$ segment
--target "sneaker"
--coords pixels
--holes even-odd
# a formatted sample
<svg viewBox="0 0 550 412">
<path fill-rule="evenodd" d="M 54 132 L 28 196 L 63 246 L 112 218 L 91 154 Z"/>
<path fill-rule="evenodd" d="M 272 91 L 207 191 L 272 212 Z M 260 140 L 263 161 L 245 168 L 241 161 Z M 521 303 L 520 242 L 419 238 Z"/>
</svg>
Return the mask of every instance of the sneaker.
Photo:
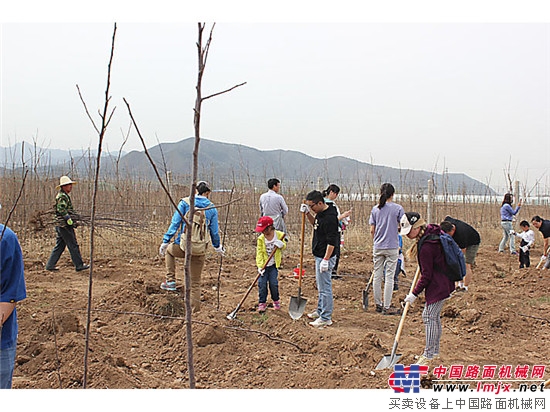
<svg viewBox="0 0 550 412">
<path fill-rule="evenodd" d="M 280 310 L 281 308 L 281 304 L 279 300 L 278 301 L 274 301 L 273 304 L 274 310 Z"/>
<path fill-rule="evenodd" d="M 315 320 L 316 321 L 309 322 L 310 325 L 317 328 L 323 328 L 326 326 L 331 326 L 333 322 L 331 321 L 333 320 L 322 320 L 320 317 Z"/>
<path fill-rule="evenodd" d="M 57 267 L 50 268 L 46 267 L 45 266 L 45 270 L 50 271 L 59 271 L 59 268 Z"/>
<path fill-rule="evenodd" d="M 517 252 L 516 251 L 512 251 L 511 254 L 512 255 L 517 255 Z"/>
<path fill-rule="evenodd" d="M 258 308 L 259 309 L 257 309 L 259 313 L 262 313 L 266 311 L 267 307 L 267 303 L 259 303 Z"/>
<path fill-rule="evenodd" d="M 380 305 L 376 304 L 376 312 L 381 313 L 382 313 L 383 309 L 384 308 Z"/>
<path fill-rule="evenodd" d="M 320 316 L 318 312 L 317 311 L 313 311 L 315 312 L 312 312 L 308 314 L 307 315 L 308 318 L 311 319 L 315 320 L 316 319 L 320 318 Z"/>
<path fill-rule="evenodd" d="M 402 312 L 401 309 L 393 307 L 388 307 L 390 308 L 384 308 L 381 312 L 385 315 L 401 315 Z"/>
<path fill-rule="evenodd" d="M 419 355 L 421 356 L 418 356 L 417 361 L 413 364 L 420 365 L 428 365 L 429 363 L 432 359 L 430 359 L 423 355 Z"/>
<path fill-rule="evenodd" d="M 76 270 L 77 272 L 86 270 L 90 268 L 90 266 L 88 265 L 83 265 L 81 266 L 76 268 Z"/>
<path fill-rule="evenodd" d="M 161 282 L 160 288 L 164 290 L 171 291 L 176 291 L 176 282 L 174 281 L 166 281 L 162 283 Z"/>
</svg>

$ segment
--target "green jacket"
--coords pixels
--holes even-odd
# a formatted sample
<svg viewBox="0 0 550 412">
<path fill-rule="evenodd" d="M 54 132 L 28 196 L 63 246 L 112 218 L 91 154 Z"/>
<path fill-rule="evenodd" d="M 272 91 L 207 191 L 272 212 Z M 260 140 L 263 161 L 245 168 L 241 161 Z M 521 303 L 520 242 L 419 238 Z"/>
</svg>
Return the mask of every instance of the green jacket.
<svg viewBox="0 0 550 412">
<path fill-rule="evenodd" d="M 258 268 L 262 268 L 266 263 L 269 257 L 266 250 L 265 239 L 264 233 L 258 237 L 257 242 L 256 257 L 256 261 Z M 277 248 L 274 255 L 276 268 L 279 268 L 282 260 L 282 250 L 286 249 L 286 241 L 283 240 L 284 245 L 283 249 Z M 282 240 L 285 232 L 277 231 L 276 232 L 277 239 Z"/>
<path fill-rule="evenodd" d="M 61 189 L 56 196 L 56 202 L 55 207 L 56 215 L 62 217 L 67 221 L 69 215 L 75 212 L 74 211 L 70 197 L 70 196 Z"/>
</svg>

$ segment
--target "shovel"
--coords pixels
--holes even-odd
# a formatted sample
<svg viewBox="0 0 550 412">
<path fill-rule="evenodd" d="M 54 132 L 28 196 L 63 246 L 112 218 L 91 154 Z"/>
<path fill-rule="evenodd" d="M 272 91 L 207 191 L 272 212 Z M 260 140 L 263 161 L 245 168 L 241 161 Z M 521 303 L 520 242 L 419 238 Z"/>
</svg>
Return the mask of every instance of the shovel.
<svg viewBox="0 0 550 412">
<path fill-rule="evenodd" d="M 545 260 L 541 255 L 541 258 L 539 262 L 536 267 L 536 269 L 540 269 L 539 268 L 541 265 Z M 549 252 L 550 254 L 550 246 L 546 252 L 547 257 Z"/>
<path fill-rule="evenodd" d="M 291 296 L 289 307 L 289 313 L 292 319 L 297 320 L 302 316 L 306 306 L 307 300 L 301 297 L 301 285 L 303 273 L 303 260 L 304 244 L 305 222 L 305 212 L 302 212 L 301 239 L 300 261 L 299 270 L 299 278 L 298 296 Z"/>
<path fill-rule="evenodd" d="M 402 354 L 396 354 L 398 344 L 406 315 L 410 306 L 409 301 L 405 305 L 398 328 L 394 342 L 391 354 L 389 355 L 385 355 L 376 367 L 375 369 L 378 370 L 390 368 L 394 366 L 400 358 L 401 358 Z M 416 284 L 420 271 L 420 267 L 418 266 L 414 277 L 411 286 L 409 294 L 411 294 Z"/>
<path fill-rule="evenodd" d="M 373 271 L 367 284 L 365 289 L 362 292 L 363 311 L 364 310 L 368 310 L 368 294 L 371 287 L 374 275 L 374 271 Z"/>
<path fill-rule="evenodd" d="M 227 319 L 232 320 L 236 318 L 236 315 L 239 310 L 259 278 L 261 275 L 258 271 L 258 275 L 255 278 L 253 282 L 249 287 L 242 299 L 237 306 L 231 313 L 226 316 Z M 271 259 L 274 255 L 277 249 L 275 246 L 261 270 L 265 270 L 267 264 Z M 285 236 L 284 234 L 281 240 L 284 240 Z"/>
</svg>

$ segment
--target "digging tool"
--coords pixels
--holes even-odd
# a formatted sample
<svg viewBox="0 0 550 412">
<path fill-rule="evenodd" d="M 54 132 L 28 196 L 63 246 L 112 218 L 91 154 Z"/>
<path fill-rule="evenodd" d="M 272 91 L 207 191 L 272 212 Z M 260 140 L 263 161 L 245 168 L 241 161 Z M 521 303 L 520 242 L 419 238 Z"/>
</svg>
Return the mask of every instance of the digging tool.
<svg viewBox="0 0 550 412">
<path fill-rule="evenodd" d="M 367 284 L 365 289 L 362 291 L 362 295 L 363 301 L 362 299 L 363 305 L 363 310 L 368 310 L 368 296 L 373 280 L 374 275 L 374 271 L 373 271 Z"/>
<path fill-rule="evenodd" d="M 291 296 L 289 307 L 289 313 L 292 319 L 296 320 L 300 318 L 304 312 L 307 300 L 301 297 L 301 285 L 303 274 L 303 261 L 304 245 L 305 223 L 305 212 L 302 212 L 301 233 L 300 258 L 299 273 L 298 280 L 299 284 L 298 289 L 298 296 Z"/>
<path fill-rule="evenodd" d="M 539 262 L 536 267 L 536 269 L 539 269 L 541 265 L 545 260 L 541 255 L 541 258 Z M 548 255 L 550 252 L 550 247 L 546 250 L 546 255 L 548 259 Z"/>
<path fill-rule="evenodd" d="M 389 355 L 385 355 L 376 367 L 375 370 L 385 369 L 393 367 L 401 357 L 403 354 L 396 354 L 398 344 L 403 327 L 404 321 L 410 305 L 408 301 L 404 307 L 395 338 L 391 354 Z M 420 273 L 420 267 L 418 266 L 414 277 L 411 286 L 409 294 L 411 294 L 413 291 Z"/>
<path fill-rule="evenodd" d="M 239 310 L 251 291 L 254 286 L 261 275 L 259 271 L 258 274 L 255 278 L 253 282 L 249 287 L 242 299 L 237 306 L 234 311 L 233 311 L 225 317 L 228 318 L 226 319 L 232 320 L 236 318 L 236 315 Z M 261 269 L 263 272 L 267 266 L 267 264 L 271 259 L 274 255 L 277 249 L 275 246 L 274 248 L 270 254 L 266 262 Z M 280 240 L 284 240 L 286 235 L 282 235 L 284 236 Z"/>
</svg>

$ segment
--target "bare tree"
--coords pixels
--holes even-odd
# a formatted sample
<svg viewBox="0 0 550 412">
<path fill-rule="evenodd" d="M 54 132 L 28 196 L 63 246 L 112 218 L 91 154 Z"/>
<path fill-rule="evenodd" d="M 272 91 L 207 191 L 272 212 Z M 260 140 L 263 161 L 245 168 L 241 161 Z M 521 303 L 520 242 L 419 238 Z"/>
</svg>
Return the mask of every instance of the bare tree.
<svg viewBox="0 0 550 412">
<path fill-rule="evenodd" d="M 83 388 L 87 387 L 87 368 L 89 348 L 89 333 L 91 321 L 91 313 L 93 277 L 94 235 L 95 223 L 96 201 L 97 196 L 100 167 L 100 162 L 103 140 L 109 123 L 114 113 L 116 107 L 109 113 L 109 106 L 110 98 L 109 94 L 111 69 L 114 53 L 114 48 L 116 32 L 117 27 L 115 22 L 113 32 L 110 57 L 107 70 L 107 83 L 105 93 L 105 98 L 103 112 L 97 111 L 101 119 L 101 124 L 98 129 L 88 110 L 77 84 L 78 92 L 87 114 L 91 122 L 99 137 L 97 157 L 95 172 L 94 186 L 92 198 L 91 218 L 90 239 L 90 262 L 87 315 L 85 345 L 84 367 Z"/>
</svg>

